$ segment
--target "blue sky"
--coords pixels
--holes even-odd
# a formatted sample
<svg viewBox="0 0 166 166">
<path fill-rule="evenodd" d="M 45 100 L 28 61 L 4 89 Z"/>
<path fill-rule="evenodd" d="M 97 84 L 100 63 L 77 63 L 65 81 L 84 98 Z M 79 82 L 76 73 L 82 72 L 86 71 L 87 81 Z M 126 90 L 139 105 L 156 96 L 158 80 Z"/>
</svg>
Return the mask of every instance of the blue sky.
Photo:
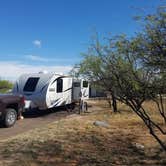
<svg viewBox="0 0 166 166">
<path fill-rule="evenodd" d="M 125 33 L 130 36 L 132 36 L 141 29 L 140 25 L 133 20 L 133 16 L 153 12 L 158 5 L 166 2 L 163 0 L 1 0 L 0 3 L 0 77 L 8 79 L 16 79 L 20 74 L 28 72 L 36 72 L 43 70 L 53 71 L 59 73 L 67 73 L 75 63 L 78 63 L 81 57 L 79 53 L 86 52 L 89 43 L 92 35 L 95 29 L 101 36 L 106 36 L 110 33 L 114 35 L 121 33 Z"/>
</svg>

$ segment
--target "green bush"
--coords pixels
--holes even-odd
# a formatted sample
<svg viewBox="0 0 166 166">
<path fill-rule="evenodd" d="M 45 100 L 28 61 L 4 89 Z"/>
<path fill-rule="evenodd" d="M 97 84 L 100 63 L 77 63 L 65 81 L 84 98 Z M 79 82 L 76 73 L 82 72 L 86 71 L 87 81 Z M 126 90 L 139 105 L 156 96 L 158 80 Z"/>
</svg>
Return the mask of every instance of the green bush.
<svg viewBox="0 0 166 166">
<path fill-rule="evenodd" d="M 4 80 L 0 80 L 0 93 L 6 93 L 8 91 L 13 88 L 13 83 L 9 82 L 11 81 Z"/>
</svg>

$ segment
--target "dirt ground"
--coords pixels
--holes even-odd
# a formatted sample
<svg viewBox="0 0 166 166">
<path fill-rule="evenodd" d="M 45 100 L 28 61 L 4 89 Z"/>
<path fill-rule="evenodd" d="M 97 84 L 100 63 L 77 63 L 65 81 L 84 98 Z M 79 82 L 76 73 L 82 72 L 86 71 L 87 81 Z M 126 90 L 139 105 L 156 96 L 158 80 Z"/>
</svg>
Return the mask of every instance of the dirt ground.
<svg viewBox="0 0 166 166">
<path fill-rule="evenodd" d="M 60 109 L 48 110 L 36 110 L 28 111 L 23 114 L 24 118 L 23 120 L 18 120 L 14 126 L 10 128 L 8 128 L 0 127 L 0 141 L 6 139 L 11 138 L 9 137 L 15 136 L 21 133 L 25 133 L 30 130 L 39 127 L 43 126 L 47 124 L 61 119 L 74 113 L 75 112 L 72 112 L 68 113 L 64 108 L 58 108 Z"/>
<path fill-rule="evenodd" d="M 88 112 L 78 115 L 78 113 L 67 113 L 66 111 L 60 110 L 44 112 L 33 112 L 25 114 L 25 119 L 21 121 L 18 121 L 14 127 L 9 129 L 0 128 L 0 166 L 67 166 L 104 166 L 147 165 L 147 166 L 152 165 L 166 165 L 166 153 L 162 151 L 157 142 L 152 137 L 140 118 L 127 107 L 121 103 L 118 113 L 113 113 L 106 103 L 106 101 L 94 101 L 88 104 L 92 106 L 88 108 Z M 93 125 L 95 121 L 105 122 L 109 125 L 106 127 Z M 153 104 L 148 101 L 147 105 L 153 113 L 155 110 Z M 153 114 L 156 118 L 159 116 Z"/>
</svg>

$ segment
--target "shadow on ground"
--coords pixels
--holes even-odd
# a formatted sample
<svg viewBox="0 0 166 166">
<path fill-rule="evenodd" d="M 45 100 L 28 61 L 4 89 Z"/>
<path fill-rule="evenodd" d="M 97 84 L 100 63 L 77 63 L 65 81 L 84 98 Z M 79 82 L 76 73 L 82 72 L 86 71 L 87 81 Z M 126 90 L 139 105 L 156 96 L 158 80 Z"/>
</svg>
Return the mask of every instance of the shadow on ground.
<svg viewBox="0 0 166 166">
<path fill-rule="evenodd" d="M 27 111 L 23 113 L 24 118 L 35 118 L 47 116 L 50 114 L 58 114 L 56 113 L 61 114 L 71 114 L 76 113 L 78 112 L 78 108 L 77 106 L 74 110 L 70 110 L 69 112 L 68 108 L 67 110 L 65 106 L 61 106 L 63 107 L 58 107 L 45 110 L 34 109 L 28 110 Z"/>
</svg>

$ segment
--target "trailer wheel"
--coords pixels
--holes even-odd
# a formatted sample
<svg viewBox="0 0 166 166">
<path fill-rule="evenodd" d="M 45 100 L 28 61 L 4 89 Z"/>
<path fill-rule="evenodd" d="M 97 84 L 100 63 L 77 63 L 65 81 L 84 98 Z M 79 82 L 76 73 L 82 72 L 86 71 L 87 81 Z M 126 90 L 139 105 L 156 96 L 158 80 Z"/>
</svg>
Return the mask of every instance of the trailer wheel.
<svg viewBox="0 0 166 166">
<path fill-rule="evenodd" d="M 6 111 L 3 124 L 4 124 L 5 127 L 10 127 L 14 125 L 17 119 L 17 114 L 16 110 L 11 108 L 7 108 Z"/>
<path fill-rule="evenodd" d="M 71 103 L 73 104 L 70 104 L 65 106 L 68 113 L 72 112 L 75 108 L 75 104 Z"/>
<path fill-rule="evenodd" d="M 76 106 L 76 104 L 74 103 L 71 104 L 71 109 L 74 110 Z"/>
</svg>

